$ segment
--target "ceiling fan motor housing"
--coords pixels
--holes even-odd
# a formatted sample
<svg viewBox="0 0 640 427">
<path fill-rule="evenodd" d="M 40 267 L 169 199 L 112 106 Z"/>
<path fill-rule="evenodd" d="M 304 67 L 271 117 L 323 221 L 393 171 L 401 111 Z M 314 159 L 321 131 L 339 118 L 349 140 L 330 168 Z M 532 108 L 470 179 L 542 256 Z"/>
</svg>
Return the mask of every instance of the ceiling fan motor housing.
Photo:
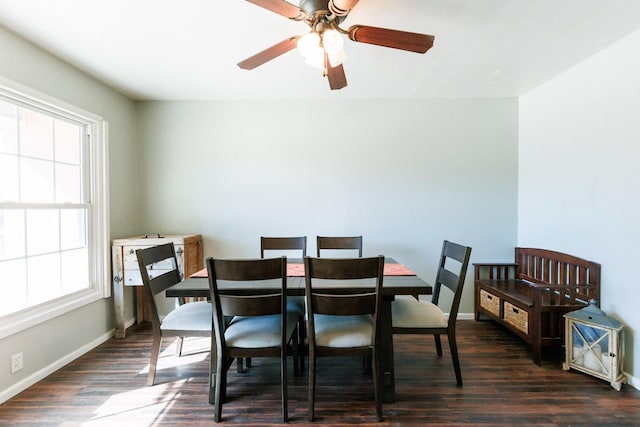
<svg viewBox="0 0 640 427">
<path fill-rule="evenodd" d="M 332 15 L 332 9 L 329 4 L 332 1 L 322 0 L 301 0 L 299 7 L 307 13 L 305 20 L 309 25 L 313 25 L 314 22 L 318 20 L 318 17 L 327 17 Z M 338 24 L 342 22 L 346 16 L 346 13 L 337 14 L 333 13 L 333 20 Z"/>
</svg>

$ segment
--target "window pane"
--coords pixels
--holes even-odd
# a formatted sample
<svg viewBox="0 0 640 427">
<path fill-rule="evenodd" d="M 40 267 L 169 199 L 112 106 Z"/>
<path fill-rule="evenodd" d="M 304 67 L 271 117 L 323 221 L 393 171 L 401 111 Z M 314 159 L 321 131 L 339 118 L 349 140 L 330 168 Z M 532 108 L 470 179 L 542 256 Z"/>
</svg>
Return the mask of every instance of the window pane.
<svg viewBox="0 0 640 427">
<path fill-rule="evenodd" d="M 110 294 L 107 200 L 108 169 L 105 157 L 99 155 L 107 145 L 106 122 L 92 113 L 23 87 L 15 88 L 9 83 L 0 84 L 0 293 L 0 339 L 32 325 L 55 317 Z M 32 310 L 36 304 L 46 309 Z M 89 227 L 94 222 L 106 222 Z M 94 138 L 89 142 L 88 135 Z"/>
<path fill-rule="evenodd" d="M 0 154 L 0 201 L 10 201 L 15 202 L 19 201 L 19 182 L 17 178 L 18 176 L 18 157 L 13 155 Z"/>
<path fill-rule="evenodd" d="M 0 210 L 0 260 L 16 258 L 25 256 L 25 237 L 24 210 Z M 4 279 L 4 276 L 0 275 Z"/>
<path fill-rule="evenodd" d="M 87 269 L 88 261 L 88 252 L 86 248 L 70 251 L 61 253 L 61 266 L 62 290 L 65 294 L 88 288 L 90 285 L 88 278 L 88 273 Z"/>
<path fill-rule="evenodd" d="M 59 210 L 47 209 L 49 210 L 31 210 L 27 211 L 27 256 L 36 255 L 59 250 Z"/>
<path fill-rule="evenodd" d="M 22 158 L 21 161 L 21 169 L 20 177 L 22 194 L 21 195 L 21 201 L 26 202 L 34 202 L 47 203 L 54 202 L 54 185 L 53 162 L 29 159 Z"/>
<path fill-rule="evenodd" d="M 69 123 L 59 120 L 55 120 L 54 124 L 55 130 L 55 160 L 58 162 L 62 162 L 76 165 L 80 165 L 81 155 L 81 133 L 82 127 L 74 124 Z"/>
<path fill-rule="evenodd" d="M 60 273 L 60 253 L 56 253 L 46 255 L 27 258 L 28 279 L 27 285 L 28 301 L 31 306 L 61 296 Z"/>
<path fill-rule="evenodd" d="M 42 159 L 53 160 L 53 118 L 37 112 L 20 108 L 19 111 L 20 118 L 19 122 L 20 126 L 20 154 L 23 156 L 34 157 Z"/>
<path fill-rule="evenodd" d="M 85 220 L 86 210 L 82 209 L 66 209 L 60 211 L 61 227 L 61 249 L 64 250 L 82 248 L 86 246 L 86 222 Z"/>
<path fill-rule="evenodd" d="M 55 170 L 56 203 L 73 202 L 81 202 L 81 173 L 80 166 L 69 165 L 56 163 Z"/>
<path fill-rule="evenodd" d="M 17 154 L 18 150 L 17 121 L 17 107 L 4 101 L 0 101 L 0 153 L 6 153 Z"/>
<path fill-rule="evenodd" d="M 22 259 L 7 261 L 0 261 L 0 276 L 2 279 L 0 282 L 0 291 L 2 294 L 2 298 L 0 298 L 0 316 L 16 311 L 20 310 L 27 307 L 26 276 L 26 263 L 24 258 Z"/>
</svg>

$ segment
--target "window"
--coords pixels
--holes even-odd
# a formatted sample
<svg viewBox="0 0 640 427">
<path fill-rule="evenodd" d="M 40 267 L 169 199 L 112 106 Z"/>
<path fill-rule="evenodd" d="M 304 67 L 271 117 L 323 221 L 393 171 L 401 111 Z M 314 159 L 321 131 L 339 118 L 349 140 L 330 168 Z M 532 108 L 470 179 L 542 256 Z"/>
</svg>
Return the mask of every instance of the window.
<svg viewBox="0 0 640 427">
<path fill-rule="evenodd" d="M 108 276 L 108 229 L 106 123 L 99 117 L 11 82 L 0 81 L 0 338 L 102 298 L 110 296 L 110 280 Z"/>
</svg>

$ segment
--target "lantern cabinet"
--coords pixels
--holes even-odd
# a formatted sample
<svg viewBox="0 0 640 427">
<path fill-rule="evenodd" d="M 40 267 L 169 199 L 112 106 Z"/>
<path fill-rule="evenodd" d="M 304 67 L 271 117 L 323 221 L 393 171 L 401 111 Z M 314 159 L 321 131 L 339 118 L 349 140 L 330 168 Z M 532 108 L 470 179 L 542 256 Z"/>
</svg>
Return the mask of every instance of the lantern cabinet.
<svg viewBox="0 0 640 427">
<path fill-rule="evenodd" d="M 565 314 L 565 362 L 562 366 L 564 370 L 574 369 L 608 381 L 615 390 L 619 391 L 625 379 L 623 372 L 624 345 L 623 340 L 623 324 L 608 316 L 596 306 L 596 301 L 592 300 L 588 306 L 583 309 Z"/>
</svg>

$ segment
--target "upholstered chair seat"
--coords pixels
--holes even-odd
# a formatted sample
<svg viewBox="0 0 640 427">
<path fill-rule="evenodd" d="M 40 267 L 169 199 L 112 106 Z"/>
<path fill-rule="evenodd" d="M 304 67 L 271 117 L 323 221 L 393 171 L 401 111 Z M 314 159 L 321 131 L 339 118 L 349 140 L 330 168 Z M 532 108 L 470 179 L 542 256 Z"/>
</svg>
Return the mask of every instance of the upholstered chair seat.
<svg viewBox="0 0 640 427">
<path fill-rule="evenodd" d="M 164 317 L 159 328 L 164 331 L 177 331 L 181 330 L 196 331 L 205 331 L 210 332 L 212 325 L 212 307 L 211 303 L 204 301 L 198 301 L 180 305 Z"/>
<path fill-rule="evenodd" d="M 446 328 L 448 323 L 446 316 L 438 306 L 428 301 L 420 301 L 410 296 L 397 296 L 392 305 L 392 309 L 393 327 L 402 328 Z"/>
<path fill-rule="evenodd" d="M 373 323 L 372 316 L 368 315 L 362 315 L 342 316 L 314 314 L 316 345 L 322 347 L 345 348 L 371 346 L 373 334 Z"/>
<path fill-rule="evenodd" d="M 235 316 L 227 326 L 224 332 L 226 345 L 230 347 L 241 348 L 256 348 L 279 347 L 282 341 L 281 332 L 281 314 L 274 315 L 254 316 Z M 294 313 L 288 312 L 286 326 L 287 324 L 286 336 L 291 336 L 295 330 L 298 316 Z"/>
</svg>

